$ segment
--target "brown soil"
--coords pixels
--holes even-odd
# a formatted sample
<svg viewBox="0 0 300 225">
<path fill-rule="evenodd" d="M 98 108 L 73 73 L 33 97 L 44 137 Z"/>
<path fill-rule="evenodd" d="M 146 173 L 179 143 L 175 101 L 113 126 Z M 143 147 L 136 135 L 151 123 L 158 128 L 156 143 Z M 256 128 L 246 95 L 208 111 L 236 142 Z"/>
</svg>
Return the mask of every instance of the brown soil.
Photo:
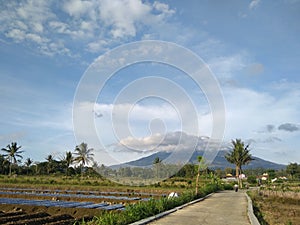
<svg viewBox="0 0 300 225">
<path fill-rule="evenodd" d="M 265 195 L 256 195 L 254 199 L 254 202 L 259 209 L 264 219 L 267 223 L 267 224 L 274 225 L 284 225 L 289 224 L 296 225 L 300 224 L 300 199 L 275 196 Z"/>
<path fill-rule="evenodd" d="M 76 220 L 80 221 L 85 217 L 85 221 L 91 219 L 96 215 L 101 215 L 102 210 L 96 209 L 72 208 L 55 207 L 33 206 L 26 205 L 4 204 L 0 204 L 0 224 L 61 224 L 73 224 Z"/>
</svg>

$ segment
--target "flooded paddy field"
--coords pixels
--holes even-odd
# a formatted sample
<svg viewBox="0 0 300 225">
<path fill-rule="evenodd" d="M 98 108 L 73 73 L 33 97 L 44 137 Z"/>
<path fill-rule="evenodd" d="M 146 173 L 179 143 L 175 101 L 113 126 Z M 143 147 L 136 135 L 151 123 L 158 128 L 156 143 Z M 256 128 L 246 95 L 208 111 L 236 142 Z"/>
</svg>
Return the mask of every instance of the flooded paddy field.
<svg viewBox="0 0 300 225">
<path fill-rule="evenodd" d="M 133 204 L 140 201 L 147 201 L 151 198 L 160 198 L 166 195 L 162 193 L 157 193 L 145 192 L 140 190 L 114 191 L 109 191 L 105 190 L 101 191 L 89 190 L 73 190 L 55 189 L 8 187 L 0 187 L 0 224 L 74 224 L 75 221 L 81 221 L 83 218 L 86 221 L 93 218 L 93 216 L 99 216 L 103 211 L 114 210 L 124 210 L 127 204 Z"/>
</svg>

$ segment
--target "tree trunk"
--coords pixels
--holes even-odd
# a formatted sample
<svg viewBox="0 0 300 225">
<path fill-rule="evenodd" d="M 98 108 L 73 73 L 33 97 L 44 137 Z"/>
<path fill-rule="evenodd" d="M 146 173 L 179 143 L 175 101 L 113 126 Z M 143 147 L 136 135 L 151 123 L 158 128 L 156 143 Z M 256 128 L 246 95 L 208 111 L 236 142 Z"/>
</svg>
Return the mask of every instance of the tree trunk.
<svg viewBox="0 0 300 225">
<path fill-rule="evenodd" d="M 81 164 L 81 180 L 83 177 L 83 164 Z"/>
<path fill-rule="evenodd" d="M 11 176 L 12 170 L 12 164 L 10 162 L 9 171 L 9 176 Z"/>
<path fill-rule="evenodd" d="M 236 178 L 238 182 L 239 187 L 240 187 L 240 183 L 239 174 L 239 168 L 240 167 L 236 166 Z"/>
<path fill-rule="evenodd" d="M 196 179 L 196 189 L 195 194 L 198 195 L 199 180 L 200 174 L 200 163 L 199 161 L 198 170 L 198 171 Z"/>
<path fill-rule="evenodd" d="M 198 190 L 199 182 L 200 172 L 199 170 L 196 178 L 196 189 L 195 194 L 198 195 Z"/>
<path fill-rule="evenodd" d="M 241 168 L 238 166 L 236 166 L 236 177 L 238 182 L 239 188 L 242 188 L 242 180 L 241 180 L 239 175 L 240 175 Z"/>
<path fill-rule="evenodd" d="M 11 176 L 12 172 L 12 159 L 10 159 L 9 172 L 9 176 Z"/>
</svg>

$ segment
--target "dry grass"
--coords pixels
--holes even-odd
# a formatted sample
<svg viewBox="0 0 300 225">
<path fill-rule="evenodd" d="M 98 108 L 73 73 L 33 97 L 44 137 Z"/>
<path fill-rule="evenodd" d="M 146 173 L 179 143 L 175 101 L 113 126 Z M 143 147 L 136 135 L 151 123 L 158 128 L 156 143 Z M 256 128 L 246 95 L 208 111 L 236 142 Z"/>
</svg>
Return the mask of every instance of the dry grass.
<svg viewBox="0 0 300 225">
<path fill-rule="evenodd" d="M 300 198 L 292 198 L 287 195 L 283 197 L 277 196 L 274 194 L 270 194 L 266 192 L 257 192 L 255 191 L 250 194 L 253 201 L 254 207 L 258 214 L 261 224 L 278 225 L 296 225 L 300 224 Z M 295 196 L 295 194 L 289 193 L 290 196 Z"/>
</svg>

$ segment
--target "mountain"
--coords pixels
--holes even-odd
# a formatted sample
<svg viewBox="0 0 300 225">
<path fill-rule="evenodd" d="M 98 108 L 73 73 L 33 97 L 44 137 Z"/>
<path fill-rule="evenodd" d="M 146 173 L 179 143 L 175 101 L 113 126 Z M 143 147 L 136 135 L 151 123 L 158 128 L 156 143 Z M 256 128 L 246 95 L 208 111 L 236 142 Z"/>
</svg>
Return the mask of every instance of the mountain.
<svg viewBox="0 0 300 225">
<path fill-rule="evenodd" d="M 153 162 L 155 158 L 159 157 L 159 159 L 163 160 L 170 156 L 172 152 L 158 152 L 149 156 L 133 161 L 123 164 L 111 166 L 111 168 L 115 168 L 114 169 L 122 167 L 133 166 L 152 166 Z M 259 168 L 268 169 L 272 169 L 276 170 L 285 169 L 286 165 L 279 164 L 272 162 L 253 156 L 254 160 L 249 163 L 248 165 L 244 165 L 242 169 L 250 169 Z M 222 150 L 217 153 L 217 155 L 213 161 L 209 166 L 209 168 L 216 169 L 218 168 L 223 169 L 230 167 L 234 168 L 236 166 L 232 164 L 231 164 L 225 159 L 225 155 L 227 151 Z M 189 163 L 197 163 L 197 158 L 198 156 L 202 156 L 204 152 L 202 151 L 195 151 L 189 161 Z"/>
</svg>

